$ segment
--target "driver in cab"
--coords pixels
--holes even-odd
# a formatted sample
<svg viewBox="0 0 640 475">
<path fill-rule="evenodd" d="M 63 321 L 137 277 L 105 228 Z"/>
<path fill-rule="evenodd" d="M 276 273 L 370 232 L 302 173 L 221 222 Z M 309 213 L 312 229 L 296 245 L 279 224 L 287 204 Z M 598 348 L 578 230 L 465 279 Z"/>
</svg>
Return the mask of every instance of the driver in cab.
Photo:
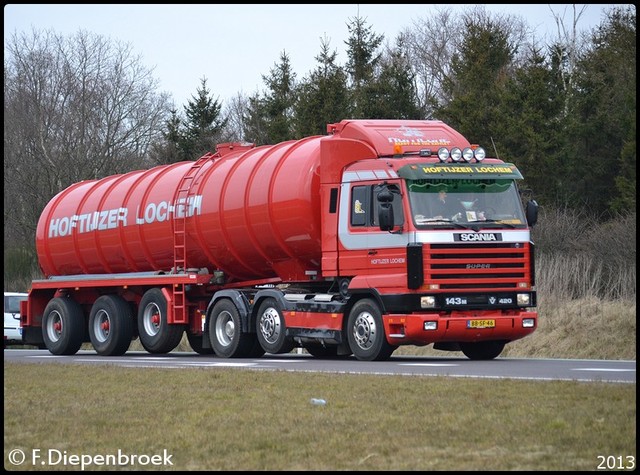
<svg viewBox="0 0 640 475">
<path fill-rule="evenodd" d="M 424 224 L 425 222 L 446 221 L 456 220 L 456 217 L 460 217 L 462 210 L 459 204 L 454 201 L 456 200 L 449 200 L 446 189 L 439 190 L 437 198 L 430 203 L 430 217 L 428 218 L 422 214 L 416 214 L 415 219 L 418 224 Z"/>
</svg>

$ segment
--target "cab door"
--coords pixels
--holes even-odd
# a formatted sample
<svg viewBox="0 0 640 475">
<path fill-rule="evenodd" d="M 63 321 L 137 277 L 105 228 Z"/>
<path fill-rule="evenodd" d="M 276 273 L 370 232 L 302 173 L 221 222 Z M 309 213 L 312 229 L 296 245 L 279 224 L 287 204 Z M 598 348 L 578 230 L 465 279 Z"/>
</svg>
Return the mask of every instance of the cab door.
<svg viewBox="0 0 640 475">
<path fill-rule="evenodd" d="M 389 255 L 391 248 L 398 246 L 405 247 L 407 242 L 407 237 L 403 236 L 404 214 L 400 189 L 397 184 L 374 182 L 343 183 L 341 197 L 338 235 L 339 251 L 339 275 L 344 276 L 369 275 L 371 273 L 379 273 L 380 266 L 391 262 Z M 392 190 L 393 199 L 391 203 L 394 213 L 394 232 L 381 231 L 378 221 L 378 211 L 380 204 L 377 199 L 377 194 L 383 188 Z"/>
</svg>

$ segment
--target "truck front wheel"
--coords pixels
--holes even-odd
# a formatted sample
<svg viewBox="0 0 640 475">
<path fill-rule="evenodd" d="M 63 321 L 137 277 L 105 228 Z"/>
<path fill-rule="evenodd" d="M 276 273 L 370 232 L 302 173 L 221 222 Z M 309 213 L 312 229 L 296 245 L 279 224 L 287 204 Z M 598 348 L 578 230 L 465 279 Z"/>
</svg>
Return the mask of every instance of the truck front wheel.
<svg viewBox="0 0 640 475">
<path fill-rule="evenodd" d="M 124 354 L 128 349 L 132 340 L 133 330 L 133 317 L 131 309 L 129 305 L 122 297 L 115 295 L 105 295 L 98 298 L 93 305 L 91 311 L 89 321 L 89 335 L 93 346 L 97 353 L 104 356 L 119 356 Z"/>
<path fill-rule="evenodd" d="M 482 341 L 480 342 L 460 342 L 459 345 L 461 350 L 465 356 L 472 360 L 488 360 L 495 359 L 504 350 L 505 342 L 501 341 Z"/>
<path fill-rule="evenodd" d="M 378 361 L 388 359 L 397 347 L 389 344 L 386 339 L 382 319 L 382 314 L 378 305 L 372 299 L 364 299 L 357 302 L 350 312 L 347 327 L 347 333 L 349 345 L 354 355 L 358 360 L 371 361 Z"/>
<path fill-rule="evenodd" d="M 184 331 L 184 325 L 169 325 L 167 319 L 167 302 L 162 292 L 159 288 L 154 288 L 147 291 L 143 296 L 139 305 L 137 322 L 140 341 L 147 352 L 156 354 L 167 353 L 175 349 L 180 342 Z"/>
<path fill-rule="evenodd" d="M 46 346 L 53 355 L 72 355 L 77 353 L 83 343 L 85 331 L 85 322 L 82 309 L 78 303 L 70 298 L 54 298 L 49 302 L 44 311 L 42 323 L 43 340 Z"/>
<path fill-rule="evenodd" d="M 261 346 L 266 352 L 274 354 L 288 353 L 293 349 L 295 344 L 291 338 L 286 336 L 286 325 L 282 313 L 276 300 L 272 298 L 267 298 L 262 303 L 258 311 L 257 332 L 257 337 Z"/>
</svg>

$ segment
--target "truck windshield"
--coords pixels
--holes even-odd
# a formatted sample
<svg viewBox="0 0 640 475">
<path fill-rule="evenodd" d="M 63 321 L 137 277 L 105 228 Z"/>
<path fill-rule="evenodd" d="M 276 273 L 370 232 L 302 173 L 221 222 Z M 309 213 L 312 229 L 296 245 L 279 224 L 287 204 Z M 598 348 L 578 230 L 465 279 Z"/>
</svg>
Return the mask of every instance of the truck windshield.
<svg viewBox="0 0 640 475">
<path fill-rule="evenodd" d="M 417 228 L 445 227 L 455 223 L 478 223 L 488 227 L 505 227 L 521 228 L 526 226 L 526 219 L 515 182 L 511 179 L 440 179 L 428 180 L 424 179 L 414 180 L 408 179 L 407 183 L 412 211 L 413 221 Z"/>
</svg>

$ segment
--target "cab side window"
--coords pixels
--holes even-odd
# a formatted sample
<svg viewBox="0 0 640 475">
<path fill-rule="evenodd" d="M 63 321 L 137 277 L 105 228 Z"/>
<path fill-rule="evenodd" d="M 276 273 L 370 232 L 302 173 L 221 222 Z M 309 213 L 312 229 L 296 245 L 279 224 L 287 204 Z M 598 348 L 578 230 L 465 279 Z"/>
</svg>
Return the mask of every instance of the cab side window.
<svg viewBox="0 0 640 475">
<path fill-rule="evenodd" d="M 351 207 L 351 216 L 350 218 L 352 226 L 368 226 L 369 224 L 370 207 L 369 192 L 370 186 L 356 186 L 352 188 Z"/>
<path fill-rule="evenodd" d="M 350 210 L 350 224 L 354 227 L 378 227 L 378 208 L 380 204 L 377 199 L 377 195 L 382 189 L 382 185 L 359 185 L 352 188 Z M 400 191 L 398 185 L 383 185 L 392 192 L 393 198 L 392 205 L 394 212 L 394 224 L 398 226 L 404 224 L 404 215 Z"/>
</svg>

